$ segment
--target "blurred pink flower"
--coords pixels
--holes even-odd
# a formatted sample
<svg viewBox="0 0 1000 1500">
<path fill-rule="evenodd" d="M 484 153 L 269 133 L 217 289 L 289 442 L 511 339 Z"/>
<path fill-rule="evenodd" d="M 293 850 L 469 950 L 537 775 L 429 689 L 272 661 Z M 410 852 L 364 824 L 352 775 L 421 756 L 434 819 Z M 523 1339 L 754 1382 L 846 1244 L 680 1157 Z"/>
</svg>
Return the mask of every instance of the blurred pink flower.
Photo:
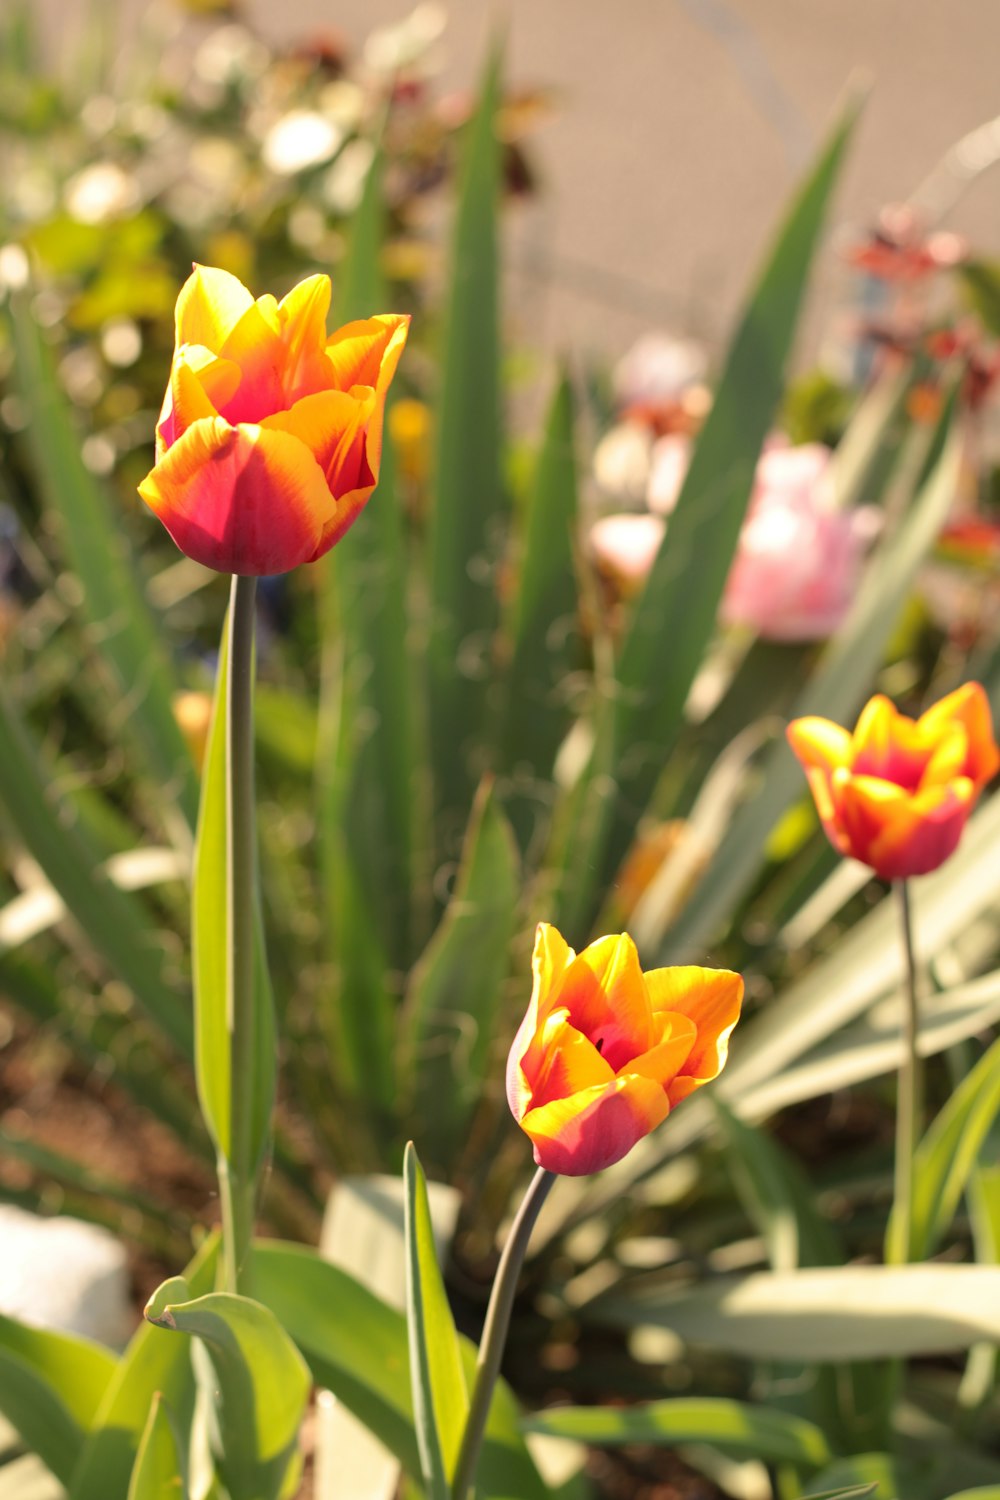
<svg viewBox="0 0 1000 1500">
<path fill-rule="evenodd" d="M 802 641 L 826 638 L 837 629 L 854 600 L 866 546 L 873 534 L 874 513 L 869 508 L 843 512 L 833 508 L 829 450 L 817 443 L 796 447 L 773 446 L 763 454 L 757 468 L 755 490 L 723 597 L 721 618 L 724 624 L 748 626 L 768 640 Z"/>
<path fill-rule="evenodd" d="M 826 638 L 838 628 L 853 600 L 866 548 L 873 536 L 878 517 L 869 507 L 844 512 L 835 509 L 830 468 L 831 451 L 818 443 L 791 447 L 780 434 L 770 439 L 757 465 L 754 492 L 719 612 L 723 624 L 747 626 L 766 639 L 800 641 Z M 590 531 L 590 547 L 597 564 L 625 595 L 635 593 L 649 573 L 687 471 L 691 445 L 682 437 L 670 436 L 655 443 L 647 499 L 651 513 L 606 515 Z"/>
</svg>

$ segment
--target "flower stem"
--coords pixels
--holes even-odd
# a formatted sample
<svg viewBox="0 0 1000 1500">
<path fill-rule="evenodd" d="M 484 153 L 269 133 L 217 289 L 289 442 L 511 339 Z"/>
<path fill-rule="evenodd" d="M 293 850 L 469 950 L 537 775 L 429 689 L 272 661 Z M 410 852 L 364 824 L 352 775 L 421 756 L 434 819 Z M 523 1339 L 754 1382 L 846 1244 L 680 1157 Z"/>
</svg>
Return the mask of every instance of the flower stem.
<svg viewBox="0 0 1000 1500">
<path fill-rule="evenodd" d="M 230 1041 L 230 1087 L 231 1135 L 230 1156 L 219 1175 L 223 1204 L 224 1271 L 227 1291 L 245 1291 L 247 1255 L 252 1235 L 256 1196 L 255 1164 L 248 1158 L 251 1135 L 254 1029 L 254 921 L 256 866 L 253 701 L 254 697 L 254 642 L 256 578 L 233 575 L 228 624 L 228 698 L 226 720 L 227 814 L 227 1024 Z"/>
<path fill-rule="evenodd" d="M 893 1212 L 896 1221 L 892 1257 L 895 1263 L 908 1263 L 911 1257 L 914 1159 L 917 1144 L 921 1107 L 921 1065 L 917 1047 L 919 1019 L 916 966 L 909 887 L 905 878 L 896 882 L 901 918 L 901 928 L 906 964 L 903 1032 L 904 1054 L 898 1077 Z"/>
<path fill-rule="evenodd" d="M 471 1489 L 486 1428 L 494 1388 L 499 1374 L 520 1272 L 533 1228 L 543 1204 L 557 1176 L 540 1167 L 534 1175 L 516 1216 L 499 1263 L 490 1297 L 477 1361 L 475 1382 L 452 1488 L 452 1500 L 467 1500 Z"/>
</svg>

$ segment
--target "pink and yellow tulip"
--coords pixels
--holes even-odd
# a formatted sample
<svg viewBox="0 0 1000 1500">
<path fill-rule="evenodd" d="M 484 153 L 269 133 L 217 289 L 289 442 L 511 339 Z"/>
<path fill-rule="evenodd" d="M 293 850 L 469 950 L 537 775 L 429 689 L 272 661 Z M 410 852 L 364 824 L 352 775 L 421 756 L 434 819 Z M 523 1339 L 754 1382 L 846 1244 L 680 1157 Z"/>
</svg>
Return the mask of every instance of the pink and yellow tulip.
<svg viewBox="0 0 1000 1500">
<path fill-rule="evenodd" d="M 1000 767 L 1000 754 L 993 736 L 988 699 L 979 683 L 967 683 L 930 708 L 916 721 L 900 714 L 888 699 L 878 694 L 865 706 L 853 733 L 821 717 L 805 717 L 788 726 L 788 741 L 806 771 L 819 816 L 832 843 L 842 853 L 869 865 L 882 879 L 893 880 L 928 873 L 939 867 L 954 851 L 979 794 Z"/>
<path fill-rule="evenodd" d="M 544 923 L 538 926 L 533 959 L 534 986 L 530 1003 L 509 1055 L 506 1090 L 513 1115 L 533 1143 L 535 1163 L 553 1173 L 576 1176 L 594 1173 L 620 1160 L 694 1090 L 718 1076 L 726 1060 L 729 1035 L 738 1019 L 743 993 L 743 979 L 729 971 L 690 967 L 664 968 L 643 973 L 633 941 L 625 934 L 598 939 L 577 956 L 554 927 Z"/>
<path fill-rule="evenodd" d="M 406 340 L 409 318 L 388 313 L 348 324 L 327 337 L 326 320 L 331 298 L 330 278 L 317 274 L 296 285 L 280 302 L 268 294 L 255 300 L 241 282 L 225 271 L 197 265 L 179 295 L 176 310 L 176 343 L 169 383 L 157 427 L 156 464 L 138 490 L 186 555 L 215 570 L 253 576 L 283 572 L 324 555 L 352 524 L 377 486 L 386 395 Z"/>
</svg>

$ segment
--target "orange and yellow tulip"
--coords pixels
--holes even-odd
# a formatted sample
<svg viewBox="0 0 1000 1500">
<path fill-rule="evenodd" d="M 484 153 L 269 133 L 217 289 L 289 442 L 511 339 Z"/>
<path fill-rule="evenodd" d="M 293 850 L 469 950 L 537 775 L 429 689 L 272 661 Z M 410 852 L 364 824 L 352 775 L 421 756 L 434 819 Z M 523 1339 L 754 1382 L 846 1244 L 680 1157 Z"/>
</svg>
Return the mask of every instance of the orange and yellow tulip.
<svg viewBox="0 0 1000 1500">
<path fill-rule="evenodd" d="M 587 1175 L 616 1163 L 695 1089 L 717 1077 L 726 1060 L 729 1035 L 739 1016 L 744 986 L 739 974 L 689 966 L 642 971 L 634 943 L 627 934 L 599 938 L 577 956 L 554 927 L 542 922 L 537 930 L 533 961 L 534 987 L 529 1007 L 512 1046 L 507 1065 L 507 1095 L 513 1115 L 533 1143 L 535 1163 L 549 1171 L 570 1176 Z"/>
<path fill-rule="evenodd" d="M 888 699 L 878 694 L 864 708 L 853 733 L 819 716 L 794 720 L 787 729 L 790 745 L 805 769 L 821 821 L 832 843 L 843 854 L 867 864 L 886 881 L 929 873 L 940 866 L 955 849 L 981 791 L 1000 767 L 1000 753 L 994 740 L 987 697 L 979 683 L 967 683 L 937 703 L 915 721 L 899 713 Z"/>
<path fill-rule="evenodd" d="M 325 324 L 332 294 L 329 277 L 317 274 L 299 283 L 279 302 L 267 294 L 256 300 L 237 278 L 220 269 L 196 266 L 177 299 L 175 354 L 156 434 L 156 464 L 138 490 L 185 554 L 213 570 L 255 576 L 284 572 L 324 555 L 356 519 L 378 482 L 386 395 L 406 340 L 409 318 L 390 313 L 347 324 L 328 338 Z"/>
</svg>

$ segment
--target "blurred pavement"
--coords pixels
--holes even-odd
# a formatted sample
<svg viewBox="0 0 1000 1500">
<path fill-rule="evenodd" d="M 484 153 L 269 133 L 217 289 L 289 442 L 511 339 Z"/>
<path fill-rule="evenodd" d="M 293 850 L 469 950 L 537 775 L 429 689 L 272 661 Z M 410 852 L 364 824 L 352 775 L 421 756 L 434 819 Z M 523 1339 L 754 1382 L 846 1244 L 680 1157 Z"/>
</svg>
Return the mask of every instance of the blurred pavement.
<svg viewBox="0 0 1000 1500">
<path fill-rule="evenodd" d="M 516 86 L 537 85 L 555 92 L 558 112 L 531 140 L 546 189 L 512 227 L 507 259 L 507 309 L 530 343 L 618 352 L 650 324 L 719 341 L 730 325 L 754 267 L 799 172 L 828 125 L 851 75 L 867 74 L 873 86 L 833 219 L 867 223 L 883 203 L 909 196 L 956 139 L 1000 113 L 1000 3 L 996 0 L 493 0 L 445 0 L 443 89 L 474 85 L 493 23 L 506 18 L 509 80 Z M 244 14 L 265 36 L 285 42 L 327 30 L 343 34 L 357 51 L 372 28 L 400 20 L 416 0 L 244 0 Z M 1000 171 L 999 166 L 976 183 L 953 222 L 987 255 L 1000 256 Z M 56 33 L 83 0 L 36 0 Z M 836 296 L 836 259 L 828 255 L 820 274 L 828 295 Z M 147 0 L 125 0 L 127 10 L 138 15 Z M 821 322 L 814 298 L 811 328 Z"/>
</svg>

